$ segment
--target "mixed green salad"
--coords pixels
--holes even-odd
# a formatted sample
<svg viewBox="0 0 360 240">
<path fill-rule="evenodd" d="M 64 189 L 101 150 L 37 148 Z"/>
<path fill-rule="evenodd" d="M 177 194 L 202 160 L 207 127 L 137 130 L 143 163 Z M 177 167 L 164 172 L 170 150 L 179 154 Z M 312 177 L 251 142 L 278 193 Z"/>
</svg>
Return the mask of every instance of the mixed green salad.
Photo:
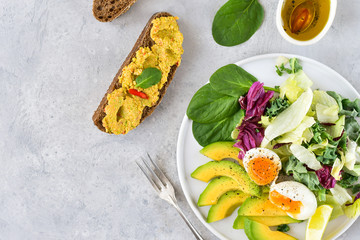
<svg viewBox="0 0 360 240">
<path fill-rule="evenodd" d="M 210 78 L 210 82 L 198 90 L 191 100 L 187 110 L 187 115 L 193 122 L 192 128 L 194 137 L 200 145 L 204 147 L 216 142 L 225 141 L 233 141 L 235 147 L 239 149 L 239 159 L 244 159 L 245 153 L 254 148 L 264 148 L 272 150 L 280 157 L 282 166 L 280 174 L 290 176 L 295 181 L 303 184 L 314 193 L 319 205 L 326 204 L 333 206 L 331 220 L 344 214 L 351 219 L 360 216 L 360 186 L 359 182 L 360 170 L 360 126 L 358 120 L 360 116 L 360 99 L 348 99 L 333 91 L 325 91 L 318 89 L 311 89 L 313 83 L 303 70 L 299 60 L 295 58 L 288 59 L 284 57 L 279 57 L 275 70 L 279 76 L 287 73 L 289 77 L 280 86 L 266 87 L 253 76 L 240 67 L 234 64 L 227 65 L 217 70 Z"/>
</svg>

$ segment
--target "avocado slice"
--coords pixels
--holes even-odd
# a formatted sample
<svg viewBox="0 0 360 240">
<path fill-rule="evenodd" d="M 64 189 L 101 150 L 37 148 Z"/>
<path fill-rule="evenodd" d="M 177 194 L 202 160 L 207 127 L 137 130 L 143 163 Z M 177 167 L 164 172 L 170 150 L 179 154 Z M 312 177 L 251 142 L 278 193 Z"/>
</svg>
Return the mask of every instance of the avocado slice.
<svg viewBox="0 0 360 240">
<path fill-rule="evenodd" d="M 232 178 L 239 183 L 240 189 L 242 191 L 253 196 L 261 196 L 261 187 L 251 180 L 244 168 L 234 162 L 228 161 L 222 160 L 224 161 L 212 161 L 205 164 L 197 168 L 190 176 L 194 178 L 206 182 L 208 182 L 212 179 L 219 176 L 226 176 Z"/>
<path fill-rule="evenodd" d="M 241 205 L 249 196 L 249 195 L 244 193 L 240 191 L 229 191 L 221 196 L 217 203 L 211 207 L 208 213 L 207 222 L 209 223 L 220 220 L 227 217 L 231 215 L 235 209 Z"/>
<path fill-rule="evenodd" d="M 215 142 L 208 145 L 202 149 L 201 148 L 200 153 L 212 159 L 212 160 L 219 161 L 227 158 L 231 158 L 237 160 L 242 165 L 242 161 L 238 158 L 238 156 L 240 149 L 237 148 L 233 146 L 235 143 L 231 141 L 221 141 L 219 142 Z"/>
<path fill-rule="evenodd" d="M 245 225 L 244 227 L 245 233 L 249 239 L 250 240 L 295 240 L 297 239 L 289 235 L 279 231 L 271 231 L 269 227 L 261 223 L 246 218 L 245 221 Z"/>
<path fill-rule="evenodd" d="M 301 220 L 297 220 L 292 218 L 288 216 L 241 216 L 239 214 L 235 220 L 233 226 L 234 229 L 244 229 L 244 223 L 246 218 L 263 224 L 267 226 L 277 226 L 283 224 L 297 223 L 302 222 Z"/>
<path fill-rule="evenodd" d="M 288 216 L 285 211 L 273 204 L 272 204 L 268 198 L 268 195 L 263 195 L 263 196 L 259 198 L 251 197 L 253 198 L 248 198 L 242 205 L 238 211 L 238 215 L 243 216 Z"/>
<path fill-rule="evenodd" d="M 229 191 L 240 190 L 241 188 L 238 182 L 234 180 L 235 179 L 228 177 L 222 176 L 216 178 L 212 180 L 201 194 L 199 197 L 198 202 L 198 206 L 202 206 L 213 205 L 217 203 L 219 198 L 224 194 Z"/>
</svg>

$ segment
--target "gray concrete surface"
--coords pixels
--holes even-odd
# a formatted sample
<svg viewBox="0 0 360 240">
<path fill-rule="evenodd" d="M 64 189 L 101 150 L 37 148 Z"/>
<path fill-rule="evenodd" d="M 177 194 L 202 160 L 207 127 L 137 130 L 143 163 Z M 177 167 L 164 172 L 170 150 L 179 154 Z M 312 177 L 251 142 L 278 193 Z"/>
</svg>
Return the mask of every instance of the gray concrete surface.
<svg viewBox="0 0 360 240">
<path fill-rule="evenodd" d="M 92 15 L 92 0 L 34 0 L 20 1 L 0 0 L 0 167 L 0 239 L 192 239 L 191 233 L 173 208 L 159 199 L 135 164 L 135 160 L 147 152 L 158 157 L 158 162 L 174 183 L 181 207 L 206 239 L 217 239 L 196 218 L 185 201 L 178 179 L 176 165 L 176 146 L 178 131 L 189 101 L 196 90 L 205 83 L 216 69 L 226 64 L 259 54 L 279 52 L 299 54 L 318 60 L 334 69 L 347 79 L 360 92 L 360 59 L 360 23 L 359 18 L 360 0 L 339 1 L 337 15 L 333 25 L 326 36 L 316 45 L 304 47 L 294 46 L 282 39 L 275 27 L 276 0 L 259 0 L 265 9 L 265 20 L 258 32 L 247 43 L 231 48 L 219 46 L 212 40 L 211 27 L 214 14 L 225 1 L 189 0 L 139 0 L 127 13 L 110 23 L 99 23 Z M 150 117 L 134 131 L 124 136 L 111 136 L 99 131 L 92 123 L 91 117 L 114 75 L 129 52 L 149 17 L 157 11 L 168 11 L 180 18 L 179 24 L 185 38 L 183 61 L 162 103 Z M 360 223 L 358 220 L 340 239 L 353 240 L 360 235 Z"/>
</svg>

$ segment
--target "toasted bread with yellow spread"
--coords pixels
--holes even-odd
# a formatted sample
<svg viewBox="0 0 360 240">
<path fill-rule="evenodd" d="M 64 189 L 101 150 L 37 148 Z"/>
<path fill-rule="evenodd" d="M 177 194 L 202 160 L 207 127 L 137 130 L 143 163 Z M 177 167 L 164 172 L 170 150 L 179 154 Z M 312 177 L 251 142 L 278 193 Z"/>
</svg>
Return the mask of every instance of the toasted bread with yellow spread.
<svg viewBox="0 0 360 240">
<path fill-rule="evenodd" d="M 102 131 L 114 134 L 125 134 L 139 125 L 144 119 L 150 115 L 159 104 L 166 92 L 167 88 L 172 80 L 177 69 L 181 62 L 183 36 L 176 22 L 177 18 L 166 12 L 161 12 L 153 15 L 148 22 L 138 39 L 130 53 L 120 68 L 109 88 L 99 105 L 93 116 L 94 124 Z M 146 68 L 156 68 L 161 71 L 161 80 L 156 84 L 149 87 L 142 88 L 138 86 L 136 80 Z"/>
</svg>

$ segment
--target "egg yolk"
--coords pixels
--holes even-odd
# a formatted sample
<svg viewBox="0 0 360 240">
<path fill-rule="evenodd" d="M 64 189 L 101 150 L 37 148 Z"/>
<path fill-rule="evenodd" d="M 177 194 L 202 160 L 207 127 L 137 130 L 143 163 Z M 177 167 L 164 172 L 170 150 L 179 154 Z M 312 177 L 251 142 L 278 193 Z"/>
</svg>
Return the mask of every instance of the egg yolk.
<svg viewBox="0 0 360 240">
<path fill-rule="evenodd" d="M 250 177 L 256 184 L 261 185 L 266 185 L 270 183 L 277 177 L 278 173 L 278 168 L 275 162 L 270 159 L 263 157 L 259 157 L 253 159 L 249 161 L 248 166 L 248 173 Z"/>
<path fill-rule="evenodd" d="M 272 203 L 280 208 L 286 212 L 294 214 L 296 214 L 300 213 L 301 207 L 304 205 L 300 202 L 302 201 L 295 201 L 287 197 L 282 195 L 278 192 L 274 190 L 275 191 L 271 191 L 269 196 Z"/>
</svg>

